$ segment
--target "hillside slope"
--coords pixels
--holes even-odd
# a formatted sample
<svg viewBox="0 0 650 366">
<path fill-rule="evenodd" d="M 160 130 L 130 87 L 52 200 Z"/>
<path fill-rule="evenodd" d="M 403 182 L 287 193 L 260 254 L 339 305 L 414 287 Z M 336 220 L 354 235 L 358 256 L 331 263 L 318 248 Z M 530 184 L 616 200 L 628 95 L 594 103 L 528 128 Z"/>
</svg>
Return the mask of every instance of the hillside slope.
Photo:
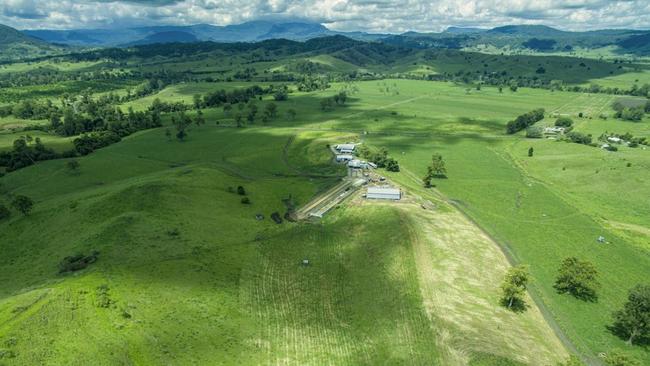
<svg viewBox="0 0 650 366">
<path fill-rule="evenodd" d="M 19 59 L 50 55 L 61 51 L 61 48 L 28 36 L 13 28 L 0 24 L 0 61 L 7 61 Z"/>
</svg>

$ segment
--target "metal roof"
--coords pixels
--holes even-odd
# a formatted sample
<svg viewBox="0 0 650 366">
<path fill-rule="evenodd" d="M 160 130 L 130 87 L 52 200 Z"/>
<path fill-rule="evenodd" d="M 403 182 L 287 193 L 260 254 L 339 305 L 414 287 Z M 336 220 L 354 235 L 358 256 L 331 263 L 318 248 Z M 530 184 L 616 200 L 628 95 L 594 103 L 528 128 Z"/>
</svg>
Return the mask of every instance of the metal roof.
<svg viewBox="0 0 650 366">
<path fill-rule="evenodd" d="M 400 195 L 401 191 L 400 190 L 396 188 L 384 187 L 368 187 L 368 194 L 372 194 L 393 195 Z"/>
<path fill-rule="evenodd" d="M 336 149 L 341 150 L 353 150 L 355 149 L 355 145 L 353 144 L 340 144 L 336 146 Z"/>
</svg>

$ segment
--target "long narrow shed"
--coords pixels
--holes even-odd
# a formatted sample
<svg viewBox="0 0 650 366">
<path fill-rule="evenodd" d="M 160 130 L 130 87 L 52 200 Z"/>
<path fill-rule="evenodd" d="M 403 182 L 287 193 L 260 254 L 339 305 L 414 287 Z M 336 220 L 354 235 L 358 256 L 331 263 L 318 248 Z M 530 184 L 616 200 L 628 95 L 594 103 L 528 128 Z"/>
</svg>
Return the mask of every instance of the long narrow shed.
<svg viewBox="0 0 650 366">
<path fill-rule="evenodd" d="M 368 187 L 366 198 L 371 199 L 397 200 L 401 200 L 401 192 L 398 188 L 378 187 Z"/>
</svg>

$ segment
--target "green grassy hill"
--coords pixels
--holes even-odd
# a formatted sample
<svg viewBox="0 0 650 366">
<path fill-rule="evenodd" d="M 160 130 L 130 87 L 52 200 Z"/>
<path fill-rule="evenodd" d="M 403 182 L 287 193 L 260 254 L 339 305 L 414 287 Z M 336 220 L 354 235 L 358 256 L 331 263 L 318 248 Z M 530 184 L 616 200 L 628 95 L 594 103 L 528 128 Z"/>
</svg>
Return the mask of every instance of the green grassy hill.
<svg viewBox="0 0 650 366">
<path fill-rule="evenodd" d="M 4 61 L 8 61 L 45 56 L 61 52 L 61 48 L 56 46 L 51 45 L 45 42 L 25 35 L 17 30 L 7 26 L 0 24 L 0 62 Z"/>
<path fill-rule="evenodd" d="M 10 365 L 49 364 L 264 364 L 268 363 L 307 364 L 463 364 L 486 357 L 534 365 L 537 360 L 560 361 L 567 353 L 535 310 L 519 316 L 498 307 L 498 281 L 508 264 L 490 240 L 458 235 L 454 227 L 464 220 L 448 210 L 415 216 L 422 209 L 414 203 L 399 209 L 388 206 L 352 207 L 338 210 L 318 224 L 274 223 L 269 215 L 287 211 L 287 198 L 298 206 L 334 182 L 341 171 L 332 166 L 326 143 L 343 137 L 338 133 L 303 132 L 296 135 L 292 129 L 258 127 L 241 130 L 209 126 L 194 129 L 186 142 L 168 141 L 161 129 L 143 132 L 82 159 L 79 173 L 68 172 L 63 161 L 48 161 L 1 178 L 3 202 L 20 193 L 32 197 L 37 205 L 31 214 L 0 223 L 0 284 L 0 333 L 2 361 Z M 458 273 L 457 288 L 451 288 L 441 277 L 449 268 L 438 260 L 453 255 L 454 246 L 440 246 L 443 235 L 460 245 L 472 245 L 474 253 L 471 257 L 449 257 L 444 263 L 465 263 L 492 258 L 490 271 L 475 271 L 471 276 Z M 81 272 L 59 274 L 59 264 L 65 256 L 98 252 L 98 260 Z M 243 185 L 252 204 L 240 204 L 241 197 L 228 189 Z M 425 222 L 442 219 L 437 230 L 420 231 Z M 443 291 L 459 305 L 451 307 L 437 295 Z M 473 301 L 460 301 L 466 288 L 472 288 Z M 506 324 L 510 336 L 499 338 L 497 327 Z M 484 314 L 466 325 L 460 319 L 478 314 Z M 310 266 L 301 266 L 302 259 L 310 260 Z M 462 232 L 474 230 L 468 222 Z"/>
</svg>

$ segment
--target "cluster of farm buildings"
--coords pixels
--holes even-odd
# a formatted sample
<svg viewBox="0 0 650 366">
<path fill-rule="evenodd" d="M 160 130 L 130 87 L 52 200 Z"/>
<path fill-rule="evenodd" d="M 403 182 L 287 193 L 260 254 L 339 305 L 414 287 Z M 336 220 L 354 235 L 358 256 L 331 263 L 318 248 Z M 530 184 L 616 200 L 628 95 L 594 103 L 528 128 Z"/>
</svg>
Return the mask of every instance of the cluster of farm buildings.
<svg viewBox="0 0 650 366">
<path fill-rule="evenodd" d="M 336 154 L 336 161 L 339 163 L 345 163 L 350 170 L 371 170 L 377 168 L 377 165 L 372 162 L 365 161 L 360 159 L 356 156 L 356 144 L 347 143 L 345 144 L 340 144 L 335 146 Z M 382 186 L 368 186 L 366 194 L 363 196 L 367 199 L 396 200 L 400 200 L 402 195 L 400 189 L 384 185 Z M 372 181 L 369 174 L 365 172 L 364 176 L 367 177 L 366 184 Z M 379 181 L 384 181 L 383 176 Z"/>
</svg>

